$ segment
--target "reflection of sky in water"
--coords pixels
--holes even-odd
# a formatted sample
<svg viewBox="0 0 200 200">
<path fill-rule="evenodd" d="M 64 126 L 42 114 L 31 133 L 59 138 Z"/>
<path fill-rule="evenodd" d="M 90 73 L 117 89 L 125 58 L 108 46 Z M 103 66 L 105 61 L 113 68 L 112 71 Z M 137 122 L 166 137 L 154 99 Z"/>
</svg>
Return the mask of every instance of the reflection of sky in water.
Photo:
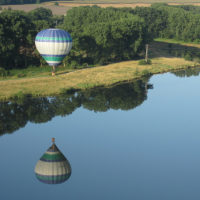
<svg viewBox="0 0 200 200">
<path fill-rule="evenodd" d="M 96 200 L 109 199 L 161 200 L 178 200 L 176 199 L 186 200 L 190 199 L 195 200 L 200 198 L 200 161 L 199 154 L 200 150 L 199 117 L 200 110 L 199 106 L 200 94 L 199 89 L 200 81 L 199 77 L 182 78 L 178 78 L 173 75 L 168 73 L 168 74 L 153 76 L 150 81 L 154 86 L 154 90 L 148 90 L 148 99 L 140 106 L 130 111 L 110 110 L 107 112 L 95 113 L 79 107 L 73 114 L 65 117 L 56 117 L 44 124 L 36 124 L 28 123 L 25 128 L 19 130 L 10 135 L 7 134 L 0 137 L 1 144 L 0 149 L 1 164 L 0 177 L 1 199 L 5 200 L 20 199 L 24 200 L 47 199 L 51 200 L 56 199 L 69 199 L 73 200 L 94 199 Z M 47 185 L 40 182 L 35 177 L 34 170 L 36 163 L 50 145 L 52 136 L 56 138 L 56 143 L 58 147 L 70 162 L 72 169 L 71 177 L 65 183 L 57 185 Z"/>
</svg>

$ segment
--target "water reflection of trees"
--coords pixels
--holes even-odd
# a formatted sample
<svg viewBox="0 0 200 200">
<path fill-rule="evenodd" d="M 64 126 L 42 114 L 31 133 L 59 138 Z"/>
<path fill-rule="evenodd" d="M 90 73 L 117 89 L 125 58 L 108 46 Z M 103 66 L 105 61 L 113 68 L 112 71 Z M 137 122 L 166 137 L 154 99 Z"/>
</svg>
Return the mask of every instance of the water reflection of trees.
<svg viewBox="0 0 200 200">
<path fill-rule="evenodd" d="M 178 77 L 186 77 L 195 76 L 199 76 L 200 72 L 200 68 L 193 68 L 195 69 L 188 68 L 190 69 L 180 70 L 182 71 L 170 72 L 173 74 Z"/>
<path fill-rule="evenodd" d="M 82 106 L 87 109 L 91 111 L 100 112 L 105 112 L 111 109 L 115 109 L 128 110 L 133 109 L 143 103 L 143 101 L 147 99 L 147 90 L 154 87 L 148 83 L 149 78 L 129 83 L 117 85 L 111 88 L 99 88 L 92 90 L 88 90 L 71 95 L 67 94 L 55 97 L 40 97 L 36 99 L 26 99 L 14 100 L 10 102 L 0 102 L 0 135 L 7 133 L 12 133 L 17 130 L 25 126 L 27 122 L 38 123 L 44 123 L 50 121 L 53 117 L 58 116 L 64 116 L 72 114 L 76 109 Z"/>
</svg>

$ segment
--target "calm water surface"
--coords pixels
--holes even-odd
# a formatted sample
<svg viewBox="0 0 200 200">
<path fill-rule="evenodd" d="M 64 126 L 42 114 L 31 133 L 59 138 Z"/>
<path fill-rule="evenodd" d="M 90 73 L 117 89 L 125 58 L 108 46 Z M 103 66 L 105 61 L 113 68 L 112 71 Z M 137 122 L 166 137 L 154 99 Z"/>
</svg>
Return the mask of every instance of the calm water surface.
<svg viewBox="0 0 200 200">
<path fill-rule="evenodd" d="M 199 130 L 200 98 L 199 88 L 200 84 L 199 69 L 191 70 L 154 76 L 149 79 L 117 86 L 105 90 L 101 89 L 52 98 L 43 98 L 0 103 L 0 159 L 0 182 L 1 200 L 13 200 L 17 199 L 24 200 L 46 199 L 51 200 L 59 199 L 82 200 L 112 200 L 132 199 L 139 200 L 200 200 L 200 134 Z M 66 182 L 56 185 L 50 185 L 40 182 L 35 176 L 34 170 L 37 162 L 51 144 L 51 137 L 56 137 L 56 144 L 71 164 L 72 174 Z"/>
</svg>

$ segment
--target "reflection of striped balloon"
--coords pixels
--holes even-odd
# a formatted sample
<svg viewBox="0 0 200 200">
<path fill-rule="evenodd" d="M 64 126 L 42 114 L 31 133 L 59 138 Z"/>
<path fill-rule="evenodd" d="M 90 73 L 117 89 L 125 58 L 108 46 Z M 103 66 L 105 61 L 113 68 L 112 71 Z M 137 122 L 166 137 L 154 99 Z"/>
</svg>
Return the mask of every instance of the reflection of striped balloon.
<svg viewBox="0 0 200 200">
<path fill-rule="evenodd" d="M 36 177 L 42 182 L 44 183 L 51 184 L 56 184 L 61 183 L 65 181 L 70 177 L 71 173 L 71 167 L 68 161 L 65 157 L 59 150 L 55 144 L 53 144 L 45 153 L 40 159 L 36 165 L 35 170 Z"/>
<path fill-rule="evenodd" d="M 57 66 L 61 63 L 64 58 L 69 52 L 72 46 L 72 40 L 71 35 L 67 32 L 63 30 L 59 29 L 45 29 L 38 33 L 35 39 L 35 44 L 39 52 L 45 60 L 50 66 Z"/>
</svg>

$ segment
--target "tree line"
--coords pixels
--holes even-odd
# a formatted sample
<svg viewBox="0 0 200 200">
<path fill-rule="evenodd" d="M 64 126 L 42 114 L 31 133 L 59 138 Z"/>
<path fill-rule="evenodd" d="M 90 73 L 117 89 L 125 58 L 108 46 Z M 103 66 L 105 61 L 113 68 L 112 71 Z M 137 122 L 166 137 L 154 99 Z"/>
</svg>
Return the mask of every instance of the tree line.
<svg viewBox="0 0 200 200">
<path fill-rule="evenodd" d="M 22 11 L 10 10 L 4 10 L 0 15 L 0 66 L 5 69 L 22 68 L 26 68 L 31 64 L 44 65 L 46 64 L 42 57 L 38 53 L 34 44 L 34 40 L 37 33 L 42 30 L 48 28 L 54 28 L 56 25 L 55 21 L 57 21 L 57 27 L 66 30 L 72 35 L 73 41 L 73 47 L 70 53 L 63 62 L 63 65 L 75 64 L 80 65 L 85 63 L 90 64 L 104 63 L 110 61 L 118 61 L 135 58 L 144 49 L 144 45 L 150 41 L 150 37 L 148 33 L 145 21 L 136 15 L 119 10 L 111 7 L 107 8 L 101 8 L 97 6 L 83 6 L 85 7 L 72 8 L 67 14 L 67 16 L 53 16 L 51 9 L 38 8 L 27 13 Z"/>
<path fill-rule="evenodd" d="M 200 42 L 200 7 L 191 5 L 182 5 L 170 6 L 164 3 L 156 3 L 148 7 L 137 7 L 133 9 L 128 7 L 120 8 L 109 7 L 103 8 L 96 6 L 88 6 L 74 7 L 67 12 L 67 15 L 53 16 L 52 11 L 41 7 L 29 12 L 10 10 L 3 10 L 0 14 L 0 67 L 6 69 L 15 69 L 26 68 L 32 65 L 41 66 L 45 66 L 46 63 L 36 50 L 34 42 L 35 37 L 39 31 L 48 28 L 60 28 L 66 30 L 72 35 L 73 41 L 73 46 L 68 56 L 64 59 L 62 65 L 74 67 L 78 65 L 86 66 L 91 65 L 102 65 L 109 62 L 115 62 L 137 58 L 140 53 L 144 50 L 145 44 L 150 43 L 153 39 L 158 37 L 167 38 L 173 38 L 187 42 Z"/>
</svg>

